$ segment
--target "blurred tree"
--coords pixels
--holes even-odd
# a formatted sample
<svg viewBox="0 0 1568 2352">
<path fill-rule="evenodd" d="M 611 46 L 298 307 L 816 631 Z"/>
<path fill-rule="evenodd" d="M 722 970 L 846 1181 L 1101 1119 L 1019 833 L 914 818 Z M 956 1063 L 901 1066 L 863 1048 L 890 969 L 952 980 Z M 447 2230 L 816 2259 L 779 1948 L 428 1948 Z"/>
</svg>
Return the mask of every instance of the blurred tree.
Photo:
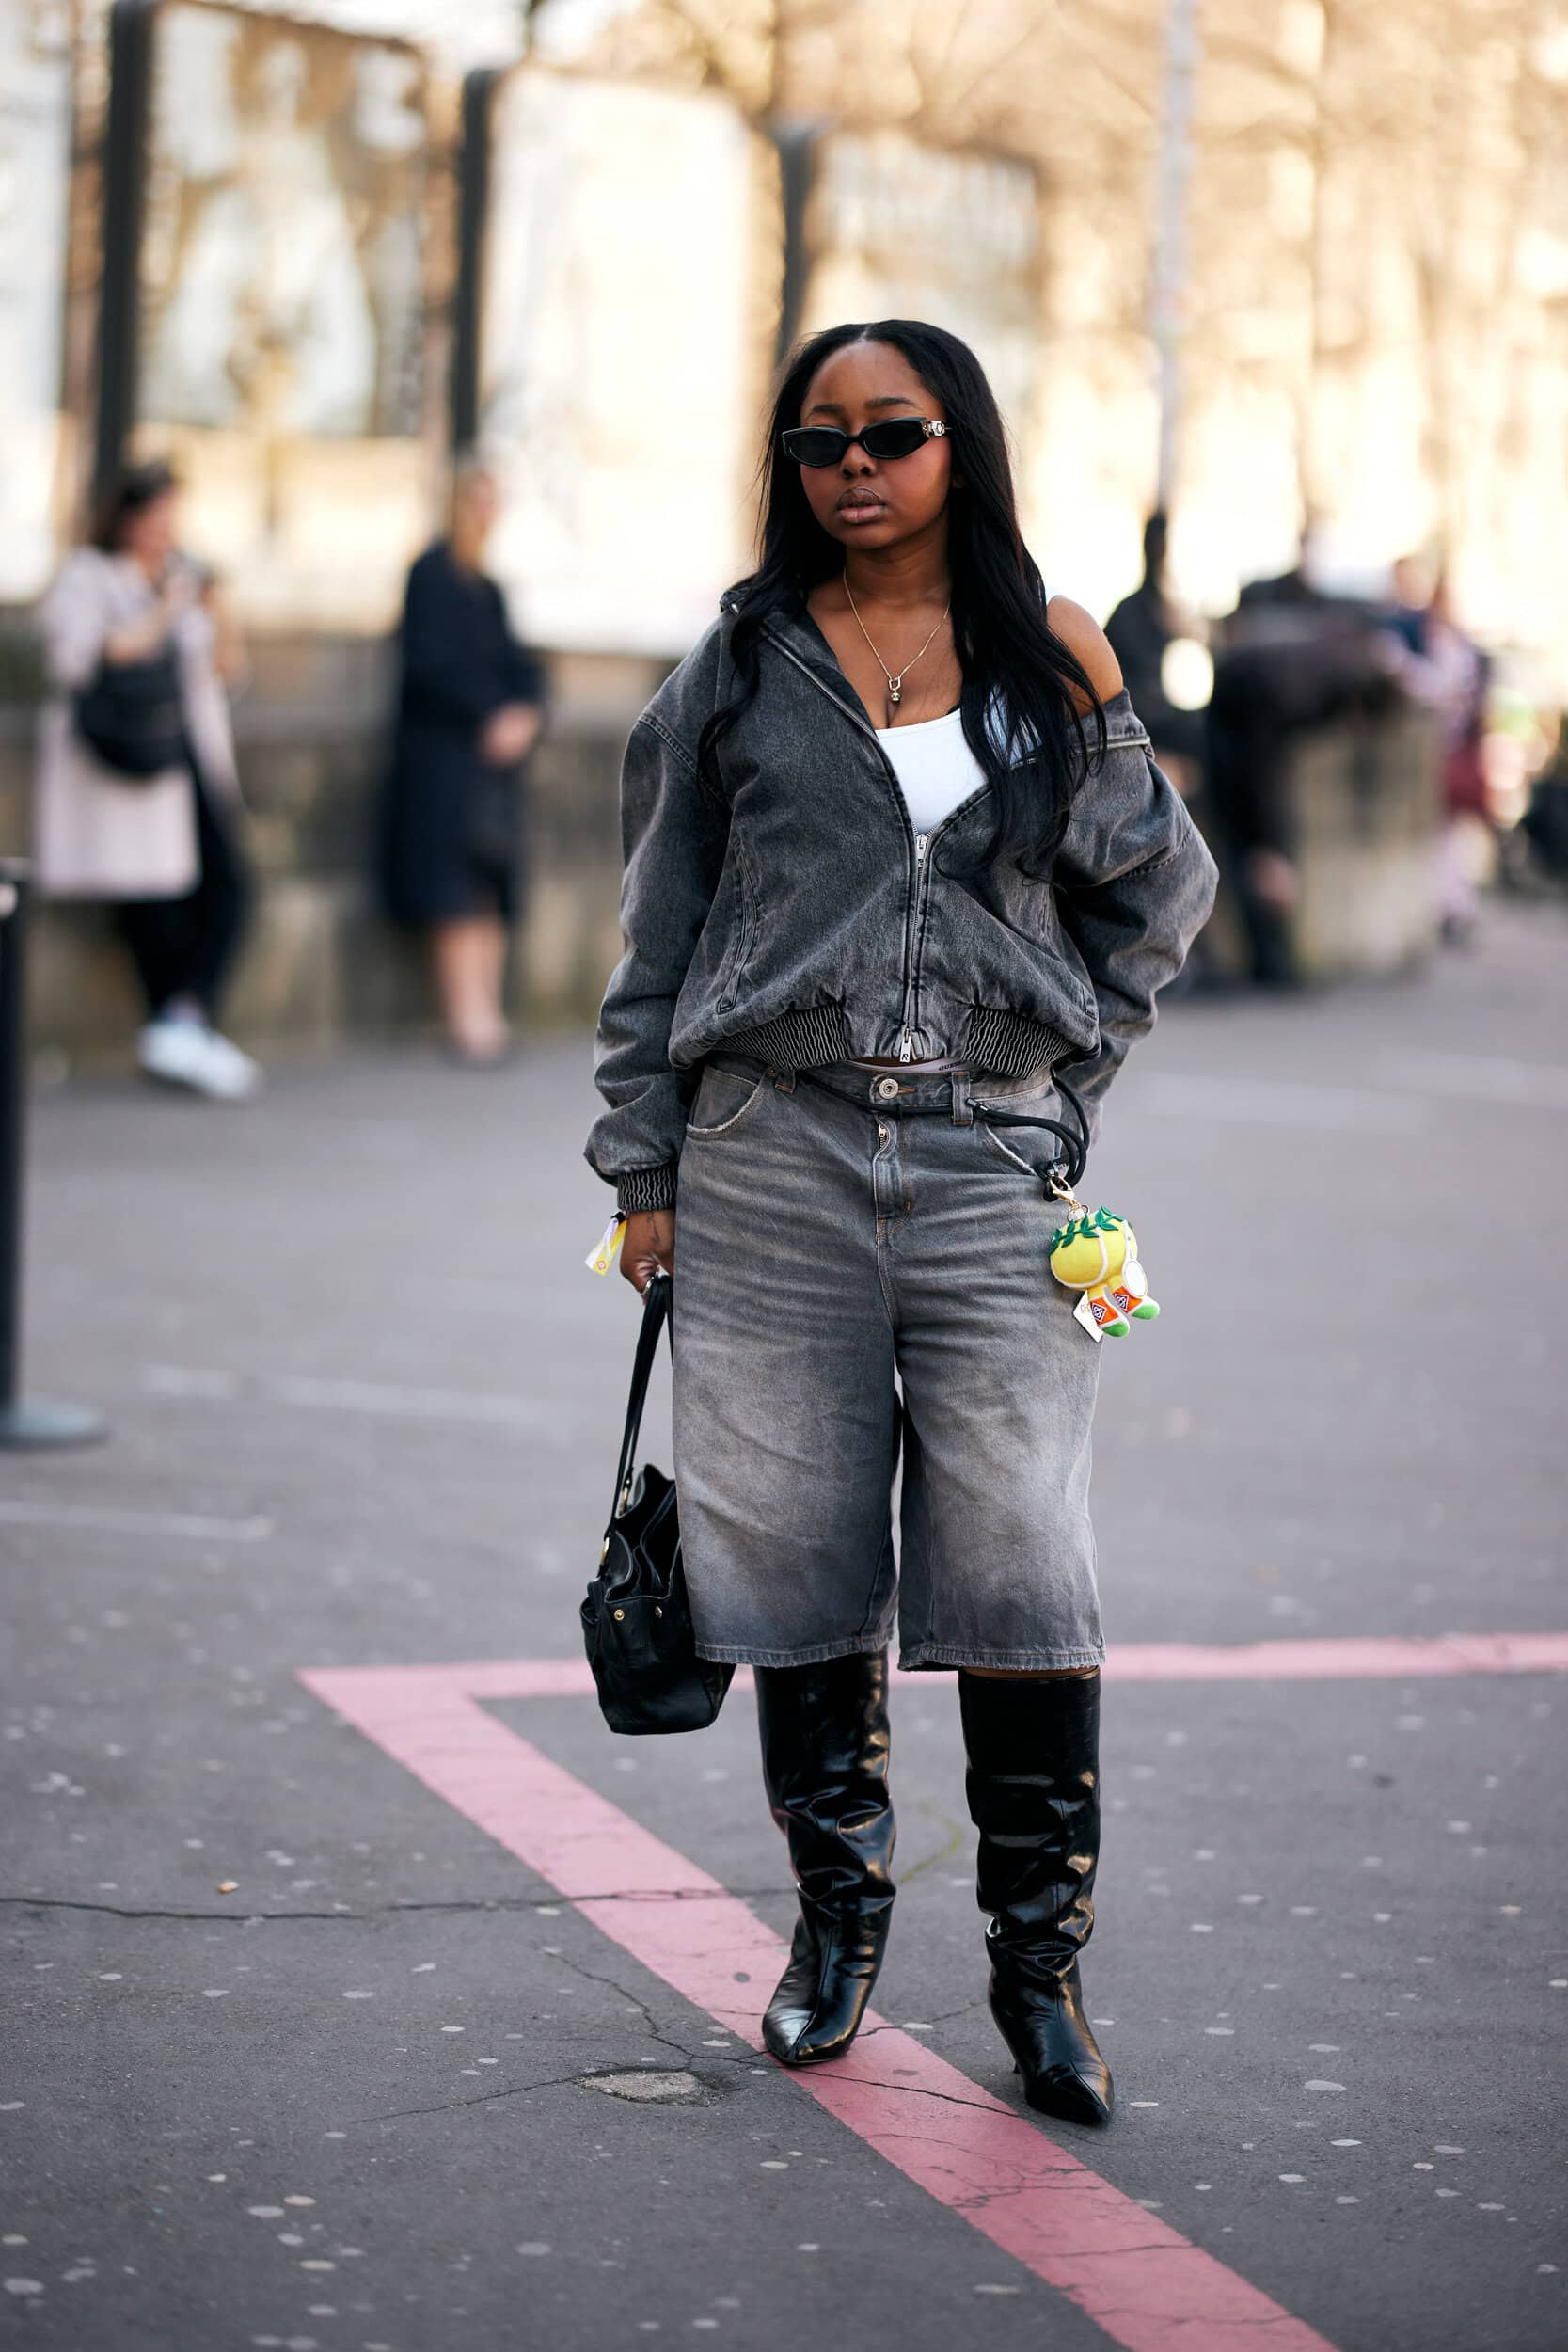
<svg viewBox="0 0 1568 2352">
<path fill-rule="evenodd" d="M 1544 644 L 1568 629 L 1568 0 L 1202 0 L 1186 282 L 1175 291 L 1186 395 L 1171 488 L 1176 574 L 1209 605 L 1227 603 L 1239 579 L 1284 564 L 1307 518 L 1325 523 L 1345 562 L 1369 573 L 1411 544 L 1441 543 L 1456 561 L 1463 604 L 1474 619 Z M 1033 502 L 1075 550 L 1087 596 L 1108 602 L 1136 577 L 1138 522 L 1154 497 L 1159 432 L 1148 325 L 1164 0 L 1111 0 L 1091 9 L 1061 0 L 646 0 L 601 24 L 574 62 L 585 70 L 722 90 L 759 126 L 803 119 L 896 128 L 934 144 L 994 149 L 1032 160 L 1042 175 L 1045 378 Z"/>
</svg>

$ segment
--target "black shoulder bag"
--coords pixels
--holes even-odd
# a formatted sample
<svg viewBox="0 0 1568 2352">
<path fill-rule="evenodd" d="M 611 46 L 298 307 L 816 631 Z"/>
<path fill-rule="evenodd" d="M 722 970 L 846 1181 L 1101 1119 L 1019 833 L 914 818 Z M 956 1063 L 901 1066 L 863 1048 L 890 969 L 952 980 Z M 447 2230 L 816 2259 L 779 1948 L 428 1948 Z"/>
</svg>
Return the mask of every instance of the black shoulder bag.
<svg viewBox="0 0 1568 2352">
<path fill-rule="evenodd" d="M 636 1735 L 672 1733 L 705 1727 L 715 1720 L 733 1676 L 734 1666 L 698 1658 L 684 1578 L 674 1482 L 650 1463 L 637 1473 L 634 1464 L 648 1382 L 661 1332 L 673 1314 L 672 1280 L 661 1272 L 647 1283 L 618 1470 L 615 1498 L 597 1572 L 579 1610 L 585 1645 L 604 1718 L 614 1732 Z"/>
<path fill-rule="evenodd" d="M 188 761 L 176 649 L 167 643 L 161 651 L 144 660 L 121 664 L 102 660 L 92 681 L 74 697 L 75 727 L 98 760 L 124 782 L 144 784 Z"/>
</svg>

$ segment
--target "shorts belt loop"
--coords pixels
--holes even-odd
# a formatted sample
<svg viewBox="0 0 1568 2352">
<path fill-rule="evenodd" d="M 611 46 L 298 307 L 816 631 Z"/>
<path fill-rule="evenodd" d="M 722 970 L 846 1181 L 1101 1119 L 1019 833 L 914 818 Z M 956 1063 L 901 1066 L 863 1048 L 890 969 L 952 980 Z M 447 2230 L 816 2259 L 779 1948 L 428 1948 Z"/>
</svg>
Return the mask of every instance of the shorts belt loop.
<svg viewBox="0 0 1568 2352">
<path fill-rule="evenodd" d="M 960 1127 L 971 1127 L 974 1123 L 973 1108 L 969 1097 L 969 1073 L 965 1071 L 954 1072 L 951 1080 L 952 1106 L 952 1124 Z"/>
<path fill-rule="evenodd" d="M 778 1090 L 786 1094 L 792 1094 L 796 1088 L 797 1074 L 794 1070 L 782 1070 L 768 1066 L 767 1073 Z"/>
</svg>

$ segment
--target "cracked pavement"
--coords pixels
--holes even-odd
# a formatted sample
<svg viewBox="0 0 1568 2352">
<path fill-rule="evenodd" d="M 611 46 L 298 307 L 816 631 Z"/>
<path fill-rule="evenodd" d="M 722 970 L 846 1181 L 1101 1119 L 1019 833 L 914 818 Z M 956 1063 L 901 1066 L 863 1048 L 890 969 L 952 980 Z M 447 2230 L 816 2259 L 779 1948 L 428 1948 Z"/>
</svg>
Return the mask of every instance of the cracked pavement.
<svg viewBox="0 0 1568 2352">
<path fill-rule="evenodd" d="M 568 1655 L 608 1498 L 633 1321 L 628 1299 L 580 1270 L 605 1200 L 578 1157 L 590 1102 L 586 1046 L 568 1039 L 483 1077 L 410 1052 L 278 1073 L 264 1102 L 231 1115 L 102 1082 L 49 1093 L 36 1105 L 29 1385 L 103 1406 L 114 1438 L 94 1454 L 7 1460 L 0 1493 L 5 1695 L 0 1717 L 0 2341 L 51 2352 L 598 2352 L 696 2333 L 753 2352 L 845 2338 L 902 2352 L 1095 2352 L 1106 2331 L 913 2183 L 298 1685 L 301 1667 Z M 1567 1693 L 1551 1675 L 1435 1680 L 1120 1684 L 1106 1692 L 1107 1847 L 1086 1985 L 1122 2101 L 1109 2135 L 1057 2129 L 1060 2145 L 1348 2352 L 1553 2352 L 1568 2333 L 1560 2125 L 1568 1943 L 1560 1862 Z M 1112 1641 L 1242 1643 L 1289 1636 L 1562 1629 L 1564 1332 L 1547 1284 L 1473 1274 L 1458 1250 L 1498 1191 L 1543 1269 L 1568 1243 L 1568 1073 L 1560 911 L 1505 907 L 1431 981 L 1286 1004 L 1183 1003 L 1120 1084 L 1093 1184 L 1136 1216 L 1164 1318 L 1106 1360 L 1095 1475 L 1102 1580 Z M 989 2015 L 951 1678 L 895 1692 L 900 1903 L 877 2009 L 992 2096 L 1017 2097 Z M 711 1733 L 673 1742 L 613 1742 L 585 1699 L 495 1700 L 489 1711 L 787 1932 L 793 1898 L 757 1779 L 751 1699 L 736 1692 Z M 656 2071 L 694 2084 L 663 2101 L 603 2095 L 599 2081 Z"/>
</svg>

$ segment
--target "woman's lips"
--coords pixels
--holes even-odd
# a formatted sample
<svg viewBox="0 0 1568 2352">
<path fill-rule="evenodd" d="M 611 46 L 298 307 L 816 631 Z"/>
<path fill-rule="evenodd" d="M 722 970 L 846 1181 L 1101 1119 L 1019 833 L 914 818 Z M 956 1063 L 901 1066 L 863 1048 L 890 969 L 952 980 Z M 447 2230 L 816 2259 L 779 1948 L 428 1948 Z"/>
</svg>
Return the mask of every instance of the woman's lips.
<svg viewBox="0 0 1568 2352">
<path fill-rule="evenodd" d="M 841 497 L 836 509 L 842 518 L 854 522 L 863 522 L 879 517 L 885 511 L 885 501 L 862 494 L 851 494 Z"/>
</svg>

